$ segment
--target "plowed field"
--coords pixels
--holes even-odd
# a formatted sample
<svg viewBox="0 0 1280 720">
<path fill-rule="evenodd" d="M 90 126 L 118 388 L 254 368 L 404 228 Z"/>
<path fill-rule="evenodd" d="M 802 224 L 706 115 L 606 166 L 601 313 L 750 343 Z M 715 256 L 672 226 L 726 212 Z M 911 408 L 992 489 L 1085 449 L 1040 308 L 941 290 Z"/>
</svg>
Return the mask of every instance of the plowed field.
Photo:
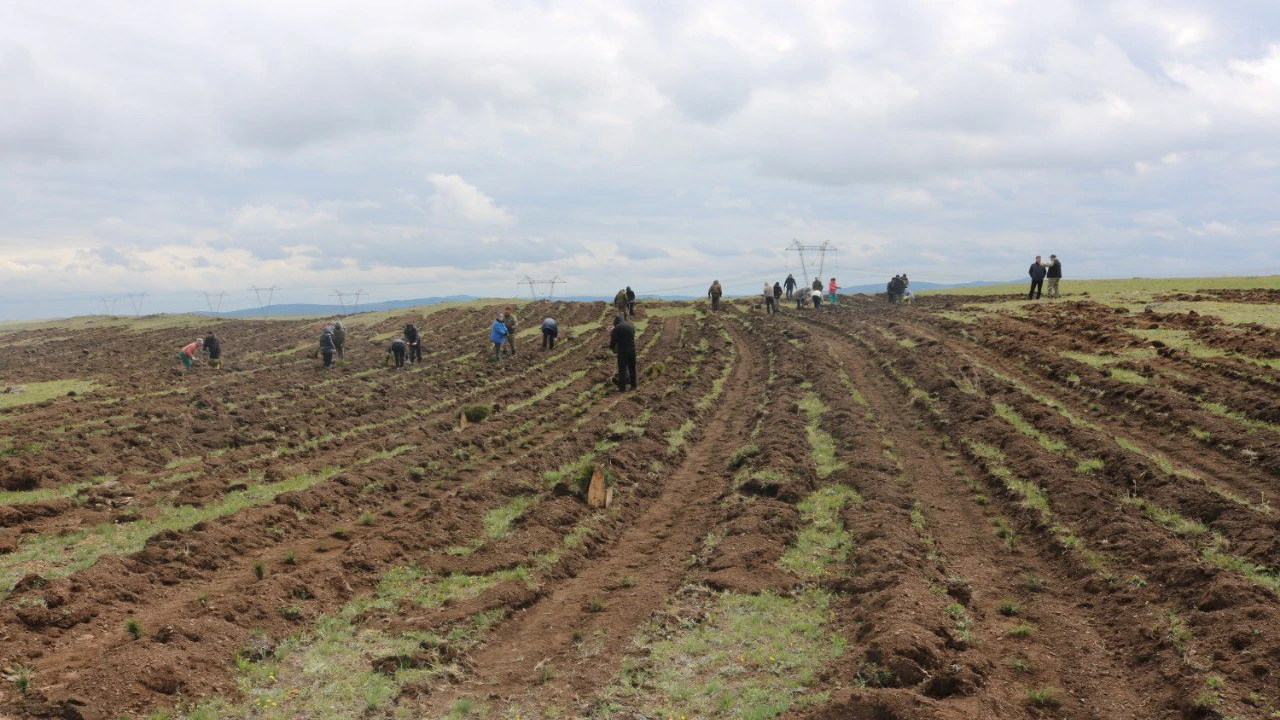
<svg viewBox="0 0 1280 720">
<path fill-rule="evenodd" d="M 521 332 L 516 356 L 493 363 L 486 333 L 496 306 L 353 317 L 345 361 L 326 371 L 313 356 L 318 321 L 109 321 L 0 333 L 0 376 L 26 393 L 0 395 L 0 665 L 11 680 L 0 689 L 0 716 L 80 718 L 574 718 L 1095 718 L 1272 717 L 1280 700 L 1280 612 L 1275 495 L 1280 479 L 1280 330 L 1266 315 L 1278 298 L 1262 290 L 1166 296 L 1145 302 L 972 303 L 974 298 L 931 297 L 904 308 L 866 298 L 770 317 L 741 302 L 712 315 L 703 304 L 654 304 L 638 312 L 639 390 L 620 394 L 610 386 L 609 312 L 603 304 L 528 305 L 522 318 L 559 317 L 561 343 L 544 353 L 536 327 Z M 223 340 L 226 368 L 178 372 L 177 347 L 210 328 Z M 425 362 L 400 371 L 382 364 L 386 342 L 408 321 L 424 329 Z M 609 508 L 588 507 L 581 488 L 599 470 L 614 493 Z"/>
</svg>

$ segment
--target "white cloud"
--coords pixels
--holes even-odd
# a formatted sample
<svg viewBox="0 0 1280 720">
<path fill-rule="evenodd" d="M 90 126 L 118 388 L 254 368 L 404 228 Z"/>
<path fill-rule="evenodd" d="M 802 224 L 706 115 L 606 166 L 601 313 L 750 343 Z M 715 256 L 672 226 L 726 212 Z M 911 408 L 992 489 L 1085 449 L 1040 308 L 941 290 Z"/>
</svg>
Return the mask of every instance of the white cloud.
<svg viewBox="0 0 1280 720">
<path fill-rule="evenodd" d="M 436 191 L 429 201 L 433 219 L 446 223 L 459 221 L 479 225 L 511 225 L 515 220 L 510 212 L 494 203 L 490 197 L 456 174 L 445 175 L 433 174 L 426 177 Z"/>
</svg>

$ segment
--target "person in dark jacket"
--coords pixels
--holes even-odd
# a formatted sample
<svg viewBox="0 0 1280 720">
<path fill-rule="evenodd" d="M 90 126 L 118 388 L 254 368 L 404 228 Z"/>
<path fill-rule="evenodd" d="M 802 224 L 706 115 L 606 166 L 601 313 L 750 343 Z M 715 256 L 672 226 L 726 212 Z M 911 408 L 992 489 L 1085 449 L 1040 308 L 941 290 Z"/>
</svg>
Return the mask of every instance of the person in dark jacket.
<svg viewBox="0 0 1280 720">
<path fill-rule="evenodd" d="M 1047 271 L 1047 289 L 1046 294 L 1051 298 L 1060 298 L 1059 284 L 1062 277 L 1062 264 L 1055 254 L 1050 254 L 1050 262 Z"/>
<path fill-rule="evenodd" d="M 797 288 L 797 282 L 792 274 L 789 273 L 784 283 L 786 297 L 789 301 L 793 299 L 794 290 Z"/>
<path fill-rule="evenodd" d="M 1035 261 L 1029 266 L 1029 275 L 1031 280 L 1028 300 L 1040 299 L 1047 268 L 1042 263 L 1041 256 L 1036 256 Z"/>
<path fill-rule="evenodd" d="M 408 348 L 408 363 L 411 365 L 422 360 L 421 338 L 420 333 L 414 324 L 409 324 L 405 326 L 403 333 L 403 339 Z"/>
<path fill-rule="evenodd" d="M 214 333 L 210 332 L 203 340 L 203 350 L 208 356 L 208 363 L 210 368 L 215 369 L 219 369 L 222 367 L 220 342 Z"/>
<path fill-rule="evenodd" d="M 775 300 L 775 308 L 780 310 L 780 300 L 783 294 L 783 289 L 781 283 L 775 282 L 773 288 L 773 293 Z"/>
<path fill-rule="evenodd" d="M 513 309 L 509 307 L 504 316 L 504 324 L 507 329 L 507 333 L 505 337 L 506 346 L 513 357 L 516 353 L 515 340 L 517 329 L 517 318 Z"/>
<path fill-rule="evenodd" d="M 508 335 L 508 330 L 504 320 L 504 313 L 498 312 L 491 328 L 491 334 L 490 339 L 494 346 L 494 361 L 499 361 L 501 358 L 501 351 Z"/>
<path fill-rule="evenodd" d="M 636 295 L 630 286 L 625 287 L 628 311 L 631 318 L 635 318 L 635 307 Z"/>
<path fill-rule="evenodd" d="M 821 293 L 823 292 L 823 288 L 822 283 L 819 277 L 815 277 L 811 285 L 811 289 L 816 292 Z"/>
<path fill-rule="evenodd" d="M 903 289 L 901 276 L 895 276 L 888 282 L 887 289 L 888 300 L 890 304 L 896 304 L 900 301 Z"/>
<path fill-rule="evenodd" d="M 394 367 L 399 369 L 404 367 L 405 363 L 407 341 L 402 337 L 397 337 L 391 343 L 388 349 L 388 353 L 392 356 Z"/>
<path fill-rule="evenodd" d="M 331 325 L 326 324 L 322 330 L 319 340 L 319 347 L 323 360 L 323 366 L 327 368 L 333 366 L 333 359 L 336 348 L 333 329 Z"/>
<path fill-rule="evenodd" d="M 722 288 L 718 280 L 714 280 L 708 291 L 708 296 L 711 300 L 711 307 L 712 311 L 719 311 L 720 301 L 722 295 Z"/>
<path fill-rule="evenodd" d="M 635 342 L 635 331 L 633 326 L 625 321 L 623 315 L 619 314 L 614 316 L 614 326 L 611 333 L 610 347 L 617 355 L 617 382 L 619 392 L 624 392 L 628 384 L 633 391 L 637 387 L 637 364 Z"/>
<path fill-rule="evenodd" d="M 558 336 L 558 323 L 554 318 L 548 317 L 544 319 L 541 327 L 543 339 L 542 347 L 544 351 L 549 350 L 554 350 L 555 343 Z"/>
<path fill-rule="evenodd" d="M 336 357 L 340 360 L 344 359 L 344 348 L 347 335 L 347 330 L 345 326 L 341 321 L 335 320 L 330 324 L 332 331 L 336 354 Z"/>
</svg>

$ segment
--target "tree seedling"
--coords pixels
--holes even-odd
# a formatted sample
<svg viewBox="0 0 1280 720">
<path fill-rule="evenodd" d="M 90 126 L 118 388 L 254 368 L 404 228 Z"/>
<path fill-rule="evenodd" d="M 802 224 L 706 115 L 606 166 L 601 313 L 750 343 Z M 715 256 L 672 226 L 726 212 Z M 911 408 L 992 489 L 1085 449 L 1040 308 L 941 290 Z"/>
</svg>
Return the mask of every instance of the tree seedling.
<svg viewBox="0 0 1280 720">
<path fill-rule="evenodd" d="M 135 618 L 127 618 L 124 626 L 127 633 L 133 640 L 140 640 L 144 633 L 143 626 L 139 620 Z"/>
<path fill-rule="evenodd" d="M 358 524 L 366 527 L 374 525 L 374 516 L 371 512 L 366 510 L 360 516 L 358 520 Z"/>
<path fill-rule="evenodd" d="M 291 566 L 297 564 L 297 560 L 296 551 L 290 550 L 285 553 L 284 559 L 284 563 Z"/>
<path fill-rule="evenodd" d="M 260 580 L 264 579 L 266 573 L 265 566 L 262 562 L 258 562 L 253 565 L 253 573 L 256 579 Z"/>
</svg>

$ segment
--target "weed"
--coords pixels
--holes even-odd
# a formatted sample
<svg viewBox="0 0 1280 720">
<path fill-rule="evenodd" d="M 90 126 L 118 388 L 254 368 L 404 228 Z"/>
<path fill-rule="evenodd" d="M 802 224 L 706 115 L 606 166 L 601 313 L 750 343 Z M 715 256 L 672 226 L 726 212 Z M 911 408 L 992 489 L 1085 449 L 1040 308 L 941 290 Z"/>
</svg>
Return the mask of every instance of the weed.
<svg viewBox="0 0 1280 720">
<path fill-rule="evenodd" d="M 470 423 L 482 422 L 489 416 L 492 411 L 492 407 L 487 405 L 464 405 L 461 409 L 462 413 Z"/>
<path fill-rule="evenodd" d="M 686 441 L 686 435 L 694 429 L 695 425 L 693 419 L 688 419 L 677 428 L 669 433 L 667 437 L 668 445 L 668 454 L 673 454 L 677 453 Z"/>
<path fill-rule="evenodd" d="M 344 541 L 349 539 L 350 535 L 348 530 L 344 528 L 338 528 L 331 533 L 331 537 L 335 539 L 342 540 Z"/>
<path fill-rule="evenodd" d="M 1092 475 L 1105 467 L 1104 461 L 1100 459 L 1086 459 L 1078 462 L 1074 469 L 1077 474 L 1088 475 Z"/>
<path fill-rule="evenodd" d="M 1016 602 L 1009 600 L 1003 600 L 997 604 L 996 610 L 1000 614 L 1007 617 L 1013 617 L 1022 615 L 1023 609 Z"/>
<path fill-rule="evenodd" d="M 375 518 L 371 511 L 365 510 L 367 511 L 362 512 L 357 521 L 357 525 L 368 527 L 373 526 Z"/>
<path fill-rule="evenodd" d="M 124 626 L 126 632 L 134 641 L 141 639 L 144 633 L 144 629 L 142 624 L 137 618 L 130 618 L 126 619 Z"/>
<path fill-rule="evenodd" d="M 1024 657 L 1012 657 L 1007 662 L 1008 667 L 1016 672 L 1029 674 L 1034 672 L 1034 667 Z"/>
<path fill-rule="evenodd" d="M 468 698 L 460 698 L 451 705 L 448 716 L 451 720 L 469 717 L 474 708 L 474 701 Z"/>
<path fill-rule="evenodd" d="M 625 575 L 619 580 L 618 585 L 621 588 L 631 588 L 635 586 L 635 577 L 632 575 Z"/>
<path fill-rule="evenodd" d="M 597 613 L 603 611 L 605 607 L 605 600 L 602 598 L 593 598 L 588 601 L 586 608 L 589 612 Z"/>
<path fill-rule="evenodd" d="M 203 605 L 207 605 L 210 595 L 206 592 L 202 592 L 197 595 L 195 599 L 197 603 Z"/>
<path fill-rule="evenodd" d="M 254 575 L 257 580 L 261 580 L 265 578 L 266 572 L 265 565 L 261 561 L 253 564 L 252 570 Z"/>
<path fill-rule="evenodd" d="M 1004 633 L 1009 637 L 1022 638 L 1032 636 L 1035 632 L 1035 627 L 1026 622 L 1022 622 L 1007 629 Z"/>
<path fill-rule="evenodd" d="M 1023 577 L 1024 586 L 1033 592 L 1041 592 L 1044 590 L 1045 586 L 1043 579 L 1033 573 L 1026 573 Z"/>
<path fill-rule="evenodd" d="M 301 620 L 303 617 L 303 609 L 297 604 L 283 607 L 278 610 L 278 614 L 285 619 L 293 621 Z"/>
<path fill-rule="evenodd" d="M 297 564 L 297 558 L 296 551 L 290 550 L 285 553 L 283 561 L 286 565 L 290 565 L 292 566 Z"/>
<path fill-rule="evenodd" d="M 1016 534 L 1014 528 L 1003 518 L 997 517 L 993 522 L 996 528 L 996 535 L 1005 542 L 1005 545 L 1012 550 L 1016 544 Z"/>
<path fill-rule="evenodd" d="M 1032 706 L 1044 708 L 1055 708 L 1060 706 L 1061 702 L 1055 689 L 1046 687 L 1047 688 L 1029 688 L 1026 693 L 1027 700 Z"/>
<path fill-rule="evenodd" d="M 754 444 L 748 444 L 735 451 L 728 462 L 728 467 L 731 471 L 739 469 L 751 459 L 759 455 L 760 451 L 759 447 Z"/>
<path fill-rule="evenodd" d="M 29 666 L 20 664 L 13 668 L 9 677 L 15 688 L 20 694 L 25 696 L 29 691 L 33 677 L 34 672 Z"/>
<path fill-rule="evenodd" d="M 556 675 L 556 672 L 554 666 L 549 665 L 542 667 L 538 680 L 539 684 L 544 684 L 554 679 Z"/>
</svg>

